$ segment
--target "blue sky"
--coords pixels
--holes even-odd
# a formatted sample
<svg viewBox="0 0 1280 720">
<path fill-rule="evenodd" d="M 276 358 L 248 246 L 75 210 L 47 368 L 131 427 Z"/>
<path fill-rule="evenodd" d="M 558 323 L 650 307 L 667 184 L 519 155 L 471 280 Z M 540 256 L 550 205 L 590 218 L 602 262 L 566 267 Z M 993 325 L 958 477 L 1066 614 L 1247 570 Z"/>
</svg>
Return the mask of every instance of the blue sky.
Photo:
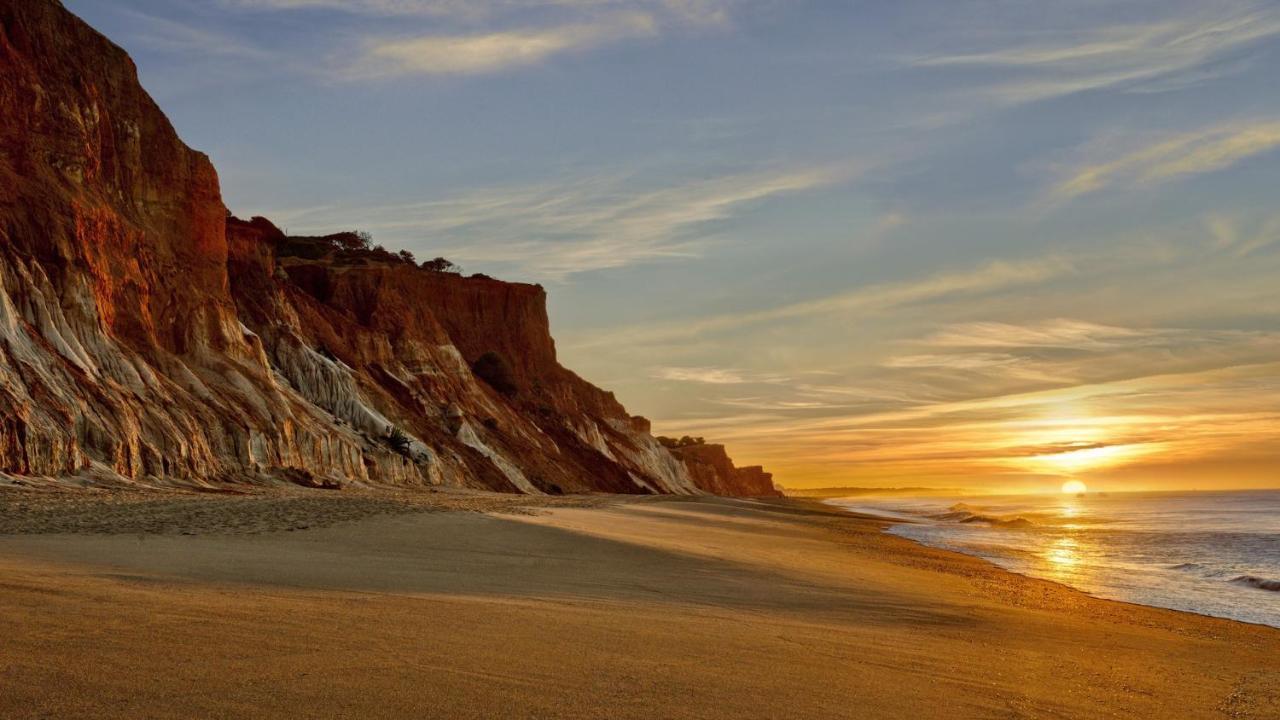
<svg viewBox="0 0 1280 720">
<path fill-rule="evenodd" d="M 766 464 L 789 484 L 932 484 L 1037 490 L 1078 475 L 1108 487 L 1280 485 L 1280 91 L 1280 6 L 1267 2 L 935 1 L 908 2 L 794 2 L 775 0 L 69 0 L 65 4 L 132 53 L 145 83 L 189 143 L 213 156 L 234 213 L 267 215 L 293 232 L 367 228 L 385 246 L 452 258 L 468 270 L 547 285 L 562 360 L 668 431 L 726 440 L 740 461 Z"/>
</svg>

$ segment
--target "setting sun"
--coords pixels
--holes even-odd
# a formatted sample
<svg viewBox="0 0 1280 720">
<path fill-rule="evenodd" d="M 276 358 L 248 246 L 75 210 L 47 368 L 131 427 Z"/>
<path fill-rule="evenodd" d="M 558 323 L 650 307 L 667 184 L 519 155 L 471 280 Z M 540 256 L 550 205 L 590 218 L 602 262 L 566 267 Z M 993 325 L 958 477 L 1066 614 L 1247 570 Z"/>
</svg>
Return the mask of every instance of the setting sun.
<svg viewBox="0 0 1280 720">
<path fill-rule="evenodd" d="M 1082 482 L 1078 480 L 1072 480 L 1063 484 L 1060 491 L 1065 494 L 1079 494 L 1087 492 L 1087 486 Z"/>
</svg>

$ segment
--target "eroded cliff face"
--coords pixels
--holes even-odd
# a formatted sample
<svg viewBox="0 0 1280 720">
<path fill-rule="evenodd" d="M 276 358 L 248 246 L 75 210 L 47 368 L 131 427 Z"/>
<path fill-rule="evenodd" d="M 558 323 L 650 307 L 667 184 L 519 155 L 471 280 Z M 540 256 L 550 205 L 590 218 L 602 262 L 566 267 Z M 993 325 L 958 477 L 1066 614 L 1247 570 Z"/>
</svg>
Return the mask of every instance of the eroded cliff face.
<svg viewBox="0 0 1280 720">
<path fill-rule="evenodd" d="M 52 0 L 0 0 L 0 413 L 0 474 L 10 480 L 185 485 L 287 482 L 334 487 L 346 484 L 454 485 L 514 492 L 702 493 L 685 466 L 650 436 L 647 421 L 629 416 L 615 398 L 558 365 L 541 287 L 433 272 L 365 253 L 347 253 L 285 237 L 269 221 L 231 219 L 221 200 L 217 175 L 206 157 L 187 148 L 140 85 L 128 56 Z M 509 388 L 481 380 L 472 367 L 485 356 L 501 358 L 510 373 Z"/>
<path fill-rule="evenodd" d="M 674 448 L 670 451 L 683 462 L 695 484 L 702 491 L 717 495 L 743 497 L 783 497 L 783 493 L 774 487 L 772 474 L 765 471 L 759 466 L 736 467 L 728 455 L 724 445 L 716 444 L 698 444 Z"/>
<path fill-rule="evenodd" d="M 698 492 L 684 469 L 647 432 L 640 430 L 614 398 L 559 366 L 548 328 L 544 291 L 539 287 L 423 270 L 411 264 L 362 252 L 342 252 L 322 239 L 307 243 L 286 236 L 264 219 L 245 222 L 232 219 L 228 227 L 232 291 L 244 323 L 261 341 L 269 363 L 297 393 L 376 443 L 390 426 L 408 434 L 414 462 L 442 468 L 440 481 L 514 491 L 552 493 L 594 491 L 680 493 Z M 505 393 L 478 378 L 471 368 L 487 352 L 499 356 L 510 366 L 514 387 Z"/>
</svg>

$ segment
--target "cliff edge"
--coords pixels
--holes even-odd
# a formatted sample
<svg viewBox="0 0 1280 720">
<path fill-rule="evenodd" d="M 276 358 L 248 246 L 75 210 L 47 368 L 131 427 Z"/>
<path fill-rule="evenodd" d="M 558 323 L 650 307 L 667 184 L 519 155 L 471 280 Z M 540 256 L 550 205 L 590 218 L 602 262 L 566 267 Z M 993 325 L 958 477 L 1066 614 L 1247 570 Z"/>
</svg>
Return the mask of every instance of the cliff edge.
<svg viewBox="0 0 1280 720">
<path fill-rule="evenodd" d="M 784 497 L 783 493 L 774 486 L 772 474 L 767 472 L 760 466 L 736 467 L 728 455 L 724 445 L 703 443 L 669 448 L 671 452 L 683 462 L 695 485 L 700 489 L 710 494 L 743 497 Z"/>
</svg>

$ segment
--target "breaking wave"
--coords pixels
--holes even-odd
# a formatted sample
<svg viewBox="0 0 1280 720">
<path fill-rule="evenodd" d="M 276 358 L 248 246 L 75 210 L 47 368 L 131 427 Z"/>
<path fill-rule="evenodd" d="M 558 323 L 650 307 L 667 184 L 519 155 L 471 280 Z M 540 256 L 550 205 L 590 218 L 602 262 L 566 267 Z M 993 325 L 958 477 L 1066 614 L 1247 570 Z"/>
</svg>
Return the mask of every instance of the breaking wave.
<svg viewBox="0 0 1280 720">
<path fill-rule="evenodd" d="M 1013 528 L 1022 528 L 1035 526 L 1034 522 L 1021 515 L 1003 516 L 984 513 L 981 508 L 962 503 L 958 503 L 949 507 L 947 512 L 928 515 L 932 519 L 945 522 L 970 523 L 982 523 L 994 526 Z"/>
<path fill-rule="evenodd" d="M 1230 581 L 1239 585 L 1243 585 L 1267 591 L 1280 592 L 1280 580 L 1269 579 L 1251 575 L 1241 575 Z"/>
</svg>

